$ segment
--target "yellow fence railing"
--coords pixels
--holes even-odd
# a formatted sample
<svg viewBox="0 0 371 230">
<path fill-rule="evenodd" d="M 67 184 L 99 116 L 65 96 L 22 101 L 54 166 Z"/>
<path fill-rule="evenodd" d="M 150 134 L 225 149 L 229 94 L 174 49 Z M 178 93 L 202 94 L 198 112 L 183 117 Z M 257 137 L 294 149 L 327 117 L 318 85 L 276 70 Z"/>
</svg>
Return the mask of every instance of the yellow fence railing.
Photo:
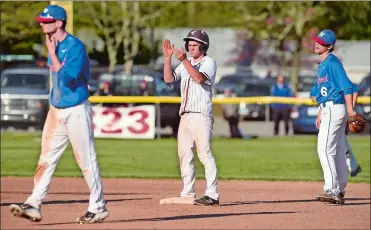
<svg viewBox="0 0 371 230">
<path fill-rule="evenodd" d="M 181 97 L 153 96 L 92 96 L 88 99 L 93 103 L 156 103 L 154 104 L 161 103 L 181 103 Z M 253 104 L 263 104 L 280 103 L 302 105 L 300 104 L 311 105 L 316 105 L 309 99 L 298 98 L 276 97 L 265 96 L 263 97 L 244 97 L 222 98 L 213 98 L 213 104 L 227 104 L 238 103 L 243 102 Z M 359 97 L 357 101 L 358 104 L 370 104 L 370 97 Z"/>
</svg>

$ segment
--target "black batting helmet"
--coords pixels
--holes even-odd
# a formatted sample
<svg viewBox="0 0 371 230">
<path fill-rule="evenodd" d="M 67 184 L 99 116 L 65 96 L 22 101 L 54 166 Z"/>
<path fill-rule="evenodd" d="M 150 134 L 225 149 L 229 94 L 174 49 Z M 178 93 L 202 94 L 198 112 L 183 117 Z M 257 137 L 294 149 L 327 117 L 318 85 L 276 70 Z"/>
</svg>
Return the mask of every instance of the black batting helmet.
<svg viewBox="0 0 371 230">
<path fill-rule="evenodd" d="M 200 43 L 200 51 L 206 53 L 209 47 L 209 38 L 207 34 L 207 33 L 202 30 L 193 30 L 188 33 L 187 37 L 183 39 L 186 42 L 185 47 L 185 48 L 188 53 L 188 41 L 195 41 Z"/>
</svg>

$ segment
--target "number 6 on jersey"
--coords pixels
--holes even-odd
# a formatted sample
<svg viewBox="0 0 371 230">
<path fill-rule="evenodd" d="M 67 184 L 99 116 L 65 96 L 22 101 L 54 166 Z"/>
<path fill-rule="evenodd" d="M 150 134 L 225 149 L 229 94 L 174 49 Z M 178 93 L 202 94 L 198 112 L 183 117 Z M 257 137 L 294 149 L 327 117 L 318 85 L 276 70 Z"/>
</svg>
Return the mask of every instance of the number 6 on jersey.
<svg viewBox="0 0 371 230">
<path fill-rule="evenodd" d="M 320 92 L 322 96 L 326 97 L 327 95 L 327 88 L 325 87 L 321 87 Z"/>
</svg>

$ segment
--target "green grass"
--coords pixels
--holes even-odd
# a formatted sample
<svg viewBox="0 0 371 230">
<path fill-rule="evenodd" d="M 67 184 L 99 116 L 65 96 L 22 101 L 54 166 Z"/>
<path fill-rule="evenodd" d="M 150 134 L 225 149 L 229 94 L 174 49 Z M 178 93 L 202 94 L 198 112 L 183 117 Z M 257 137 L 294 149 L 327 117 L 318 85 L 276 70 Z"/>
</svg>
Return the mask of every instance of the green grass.
<svg viewBox="0 0 371 230">
<path fill-rule="evenodd" d="M 218 167 L 218 175 L 220 179 L 263 180 L 311 181 L 324 179 L 316 151 L 316 136 L 294 136 L 296 137 L 262 138 L 251 140 L 243 140 L 213 139 L 212 148 Z M 177 143 L 175 139 L 150 140 L 131 140 L 97 139 L 97 146 L 98 158 L 103 177 L 111 177 L 120 178 L 124 177 L 137 178 L 151 178 L 155 179 L 164 178 L 180 178 L 179 166 L 176 149 Z M 1 133 L 1 176 L 32 176 L 36 167 L 40 151 L 40 134 L 18 133 L 19 134 Z M 348 137 L 353 150 L 364 171 L 355 178 L 350 178 L 350 182 L 370 182 L 370 144 L 369 137 L 355 137 Z M 55 176 L 81 177 L 81 173 L 79 169 L 69 146 L 63 156 L 55 172 Z M 195 156 L 197 177 L 204 178 L 203 166 Z"/>
</svg>

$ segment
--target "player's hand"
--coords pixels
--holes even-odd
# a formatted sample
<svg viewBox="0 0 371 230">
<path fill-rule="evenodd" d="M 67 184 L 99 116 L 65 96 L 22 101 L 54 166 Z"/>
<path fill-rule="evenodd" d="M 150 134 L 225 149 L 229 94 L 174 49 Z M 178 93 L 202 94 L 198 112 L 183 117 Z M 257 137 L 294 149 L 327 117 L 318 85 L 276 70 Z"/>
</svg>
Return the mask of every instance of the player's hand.
<svg viewBox="0 0 371 230">
<path fill-rule="evenodd" d="M 351 117 L 356 115 L 357 113 L 353 110 L 351 110 L 346 113 L 348 113 L 348 117 Z"/>
<path fill-rule="evenodd" d="M 186 54 L 186 50 L 182 47 L 181 49 L 174 48 L 173 51 L 173 53 L 180 62 L 181 60 L 181 62 L 187 58 Z"/>
<path fill-rule="evenodd" d="M 55 54 L 56 48 L 56 42 L 54 36 L 54 35 L 50 36 L 50 38 L 48 34 L 45 34 L 45 42 L 49 55 L 54 54 Z"/>
<path fill-rule="evenodd" d="M 317 129 L 319 129 L 321 121 L 321 114 L 320 111 L 316 119 L 315 124 Z"/>
<path fill-rule="evenodd" d="M 165 57 L 167 58 L 171 57 L 171 56 L 173 53 L 174 45 L 171 45 L 169 39 L 168 41 L 167 39 L 163 41 L 163 52 Z"/>
</svg>

